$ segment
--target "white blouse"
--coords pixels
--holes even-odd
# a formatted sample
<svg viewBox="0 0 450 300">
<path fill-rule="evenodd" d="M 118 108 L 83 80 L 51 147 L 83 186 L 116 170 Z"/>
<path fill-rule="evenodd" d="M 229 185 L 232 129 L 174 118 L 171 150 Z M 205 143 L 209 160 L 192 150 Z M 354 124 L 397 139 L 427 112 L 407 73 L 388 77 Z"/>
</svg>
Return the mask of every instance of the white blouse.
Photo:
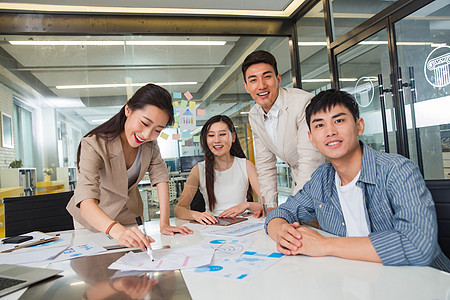
<svg viewBox="0 0 450 300">
<path fill-rule="evenodd" d="M 246 198 L 249 183 L 246 166 L 246 159 L 242 158 L 234 157 L 232 167 L 224 171 L 219 171 L 215 170 L 214 190 L 216 201 L 215 209 L 212 212 L 209 207 L 208 198 L 206 187 L 205 168 L 205 161 L 198 163 L 200 180 L 200 191 L 204 198 L 206 211 L 210 212 L 215 216 L 217 216 L 225 210 L 248 200 Z"/>
</svg>

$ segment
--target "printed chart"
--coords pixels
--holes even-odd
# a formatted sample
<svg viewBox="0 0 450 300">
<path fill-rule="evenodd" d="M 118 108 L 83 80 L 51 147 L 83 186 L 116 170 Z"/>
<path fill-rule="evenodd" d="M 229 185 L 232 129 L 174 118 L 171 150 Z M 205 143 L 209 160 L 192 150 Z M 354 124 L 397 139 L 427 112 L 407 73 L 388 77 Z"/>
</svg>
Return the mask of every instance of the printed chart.
<svg viewBox="0 0 450 300">
<path fill-rule="evenodd" d="M 239 258 L 225 258 L 215 259 L 211 265 L 188 270 L 185 271 L 189 272 L 202 273 L 202 274 L 211 276 L 220 277 L 226 279 L 245 280 L 249 280 L 257 276 L 272 265 L 281 260 L 284 256 L 283 254 L 276 252 L 262 249 L 250 248 L 245 251 Z"/>
<path fill-rule="evenodd" d="M 130 252 L 125 255 L 109 266 L 109 269 L 114 269 L 124 271 L 136 270 L 151 271 L 173 270 L 203 266 L 210 264 L 214 253 L 214 249 L 198 245 L 193 246 L 173 249 L 159 249 L 153 251 L 153 256 L 155 261 L 152 262 L 146 252 L 142 252 L 136 253 Z"/>
</svg>

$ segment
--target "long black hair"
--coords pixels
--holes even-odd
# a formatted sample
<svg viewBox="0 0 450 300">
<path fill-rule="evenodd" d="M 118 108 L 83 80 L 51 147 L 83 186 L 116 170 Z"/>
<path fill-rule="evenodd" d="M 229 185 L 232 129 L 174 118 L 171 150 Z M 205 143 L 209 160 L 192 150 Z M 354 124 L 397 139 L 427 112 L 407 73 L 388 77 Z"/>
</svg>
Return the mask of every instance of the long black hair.
<svg viewBox="0 0 450 300">
<path fill-rule="evenodd" d="M 171 96 L 167 90 L 157 85 L 151 84 L 147 84 L 137 90 L 134 94 L 121 109 L 119 112 L 107 121 L 87 133 L 84 137 L 95 135 L 106 140 L 112 140 L 121 134 L 124 129 L 124 125 L 127 118 L 125 114 L 125 106 L 127 105 L 133 111 L 142 109 L 148 105 L 152 105 L 162 110 L 167 113 L 169 119 L 166 125 L 172 125 L 174 121 L 174 115 Z M 80 142 L 77 153 L 77 166 L 79 170 L 79 166 L 81 147 L 81 142 Z"/>
<path fill-rule="evenodd" d="M 207 142 L 207 135 L 210 128 L 212 124 L 219 122 L 224 122 L 228 127 L 232 135 L 235 134 L 235 140 L 232 144 L 230 150 L 230 155 L 241 158 L 246 158 L 245 154 L 240 144 L 234 125 L 232 121 L 228 116 L 222 115 L 217 115 L 212 117 L 204 124 L 200 134 L 200 143 L 204 153 L 205 163 L 205 168 L 206 188 L 208 197 L 209 207 L 211 211 L 214 210 L 217 201 L 214 192 L 214 179 L 215 175 L 214 168 L 214 161 L 215 157 L 209 148 Z M 250 187 L 250 183 L 247 192 L 247 201 L 253 201 L 251 185 Z"/>
</svg>

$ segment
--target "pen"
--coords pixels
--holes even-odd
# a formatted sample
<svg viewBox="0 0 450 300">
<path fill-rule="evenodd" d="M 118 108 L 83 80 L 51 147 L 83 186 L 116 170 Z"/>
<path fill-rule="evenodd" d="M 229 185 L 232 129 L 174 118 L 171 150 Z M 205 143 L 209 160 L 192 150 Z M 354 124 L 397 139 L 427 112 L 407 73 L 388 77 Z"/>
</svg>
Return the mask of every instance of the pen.
<svg viewBox="0 0 450 300">
<path fill-rule="evenodd" d="M 145 225 L 143 225 L 142 220 L 140 216 L 138 216 L 137 218 L 136 216 L 136 221 L 139 227 L 140 226 L 142 225 L 143 230 L 142 228 L 143 235 L 144 234 L 147 238 L 146 228 L 145 230 Z M 152 252 L 152 249 L 146 247 L 147 254 L 148 254 L 151 260 L 151 261 L 155 261 L 154 260 Z"/>
</svg>

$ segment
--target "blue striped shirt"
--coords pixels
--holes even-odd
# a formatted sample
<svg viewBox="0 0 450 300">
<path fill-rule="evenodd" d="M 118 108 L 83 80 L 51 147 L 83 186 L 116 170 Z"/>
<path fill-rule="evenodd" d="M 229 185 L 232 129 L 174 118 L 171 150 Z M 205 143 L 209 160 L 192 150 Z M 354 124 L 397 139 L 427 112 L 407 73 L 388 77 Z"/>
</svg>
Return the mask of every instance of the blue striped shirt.
<svg viewBox="0 0 450 300">
<path fill-rule="evenodd" d="M 385 265 L 428 265 L 445 271 L 450 272 L 450 261 L 443 253 L 437 243 L 437 228 L 436 213 L 433 200 L 426 186 L 418 167 L 411 161 L 400 155 L 377 152 L 362 142 L 363 154 L 360 177 L 356 185 L 363 190 L 365 205 L 365 212 L 369 230 L 369 237 L 378 255 Z M 265 225 L 267 231 L 267 224 L 274 218 L 282 218 L 291 223 L 296 222 L 306 222 L 317 218 L 322 230 L 342 237 L 346 236 L 346 226 L 335 184 L 335 171 L 331 163 L 327 163 L 320 166 L 313 174 L 310 181 L 295 195 L 288 198 L 286 202 L 268 214 Z"/>
</svg>

